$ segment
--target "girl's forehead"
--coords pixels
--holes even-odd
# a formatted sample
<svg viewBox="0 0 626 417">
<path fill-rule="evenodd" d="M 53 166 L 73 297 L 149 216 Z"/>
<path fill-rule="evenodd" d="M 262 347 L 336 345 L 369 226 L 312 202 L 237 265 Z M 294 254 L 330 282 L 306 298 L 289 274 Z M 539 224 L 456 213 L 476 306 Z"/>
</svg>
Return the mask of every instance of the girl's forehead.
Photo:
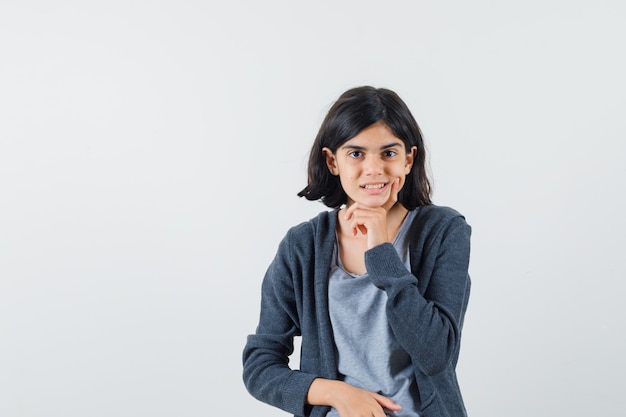
<svg viewBox="0 0 626 417">
<path fill-rule="evenodd" d="M 357 146 L 360 148 L 386 148 L 390 146 L 401 146 L 405 143 L 400 138 L 396 137 L 390 129 L 386 125 L 377 123 L 361 131 L 357 135 L 340 145 L 340 148 L 353 147 Z"/>
</svg>

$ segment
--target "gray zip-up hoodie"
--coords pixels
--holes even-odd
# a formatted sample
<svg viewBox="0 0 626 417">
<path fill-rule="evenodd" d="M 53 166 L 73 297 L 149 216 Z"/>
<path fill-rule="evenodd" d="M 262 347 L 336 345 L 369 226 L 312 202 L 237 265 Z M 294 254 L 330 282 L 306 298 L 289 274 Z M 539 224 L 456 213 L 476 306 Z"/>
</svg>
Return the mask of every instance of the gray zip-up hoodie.
<svg viewBox="0 0 626 417">
<path fill-rule="evenodd" d="M 377 246 L 365 252 L 366 269 L 373 284 L 387 293 L 387 317 L 394 336 L 411 357 L 420 395 L 416 402 L 421 417 L 465 417 L 466 413 L 455 372 L 460 346 L 461 330 L 470 292 L 469 262 L 471 229 L 461 214 L 451 208 L 431 205 L 419 208 L 409 230 L 411 271 L 407 270 L 390 242 Z M 328 275 L 335 242 L 337 211 L 325 211 L 309 221 L 291 228 L 279 245 L 278 251 L 263 280 L 260 319 L 255 334 L 249 335 L 243 353 L 243 379 L 248 390 L 256 398 L 298 416 L 322 417 L 329 411 L 328 407 L 307 405 L 305 400 L 310 385 L 315 378 L 338 379 L 336 351 L 328 310 Z M 292 370 L 288 365 L 295 336 L 302 336 L 299 370 Z"/>
</svg>

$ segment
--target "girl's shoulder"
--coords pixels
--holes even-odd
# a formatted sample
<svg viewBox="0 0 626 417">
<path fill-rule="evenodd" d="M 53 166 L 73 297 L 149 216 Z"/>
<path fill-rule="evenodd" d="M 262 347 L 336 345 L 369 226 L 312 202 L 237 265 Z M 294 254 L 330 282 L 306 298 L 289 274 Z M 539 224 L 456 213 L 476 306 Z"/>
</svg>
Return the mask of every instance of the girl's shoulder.
<svg viewBox="0 0 626 417">
<path fill-rule="evenodd" d="M 337 210 L 330 210 L 328 211 L 323 211 L 319 213 L 315 216 L 294 226 L 289 229 L 289 233 L 297 234 L 302 233 L 310 233 L 320 229 L 327 229 L 336 224 L 337 214 Z"/>
<path fill-rule="evenodd" d="M 450 207 L 431 204 L 432 205 L 422 206 L 415 209 L 416 212 L 413 221 L 413 225 L 422 229 L 437 230 L 441 230 L 453 228 L 460 226 L 469 227 L 465 218 L 465 216 L 455 209 Z"/>
<path fill-rule="evenodd" d="M 417 212 L 417 217 L 420 217 L 424 219 L 439 220 L 448 220 L 459 217 L 464 219 L 465 218 L 460 212 L 453 208 L 446 206 L 441 206 L 432 204 L 425 206 L 421 206 L 415 209 Z"/>
<path fill-rule="evenodd" d="M 316 215 L 316 216 L 291 227 L 288 231 L 286 236 L 289 240 L 296 241 L 305 241 L 318 239 L 336 231 L 337 210 L 329 210 L 327 211 L 323 211 Z"/>
</svg>

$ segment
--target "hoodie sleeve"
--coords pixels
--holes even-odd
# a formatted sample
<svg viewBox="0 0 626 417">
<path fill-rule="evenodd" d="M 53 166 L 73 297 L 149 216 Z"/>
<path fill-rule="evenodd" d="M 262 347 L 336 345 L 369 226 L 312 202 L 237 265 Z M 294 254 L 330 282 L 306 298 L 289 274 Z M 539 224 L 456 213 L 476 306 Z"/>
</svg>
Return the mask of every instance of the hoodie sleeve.
<svg viewBox="0 0 626 417">
<path fill-rule="evenodd" d="M 259 324 L 254 334 L 248 336 L 246 345 L 243 352 L 243 379 L 246 387 L 250 394 L 259 400 L 282 409 L 295 415 L 303 416 L 310 413 L 311 407 L 306 404 L 306 397 L 311 383 L 318 376 L 290 369 L 289 358 L 293 351 L 293 338 L 300 334 L 299 321 L 293 283 L 294 275 L 297 271 L 290 265 L 290 246 L 288 234 L 279 245 L 279 249 L 273 261 L 266 272 L 263 282 Z"/>
<path fill-rule="evenodd" d="M 428 266 L 420 269 L 425 276 L 415 276 L 404 265 L 392 244 L 386 243 L 375 247 L 366 252 L 365 257 L 366 268 L 374 285 L 387 292 L 388 298 L 386 309 L 389 323 L 395 336 L 400 344 L 409 354 L 426 375 L 435 375 L 445 370 L 458 356 L 461 328 L 469 296 L 470 280 L 468 273 L 471 229 L 462 216 L 455 216 L 436 230 L 429 231 L 436 237 L 427 242 L 426 249 L 420 256 Z"/>
</svg>

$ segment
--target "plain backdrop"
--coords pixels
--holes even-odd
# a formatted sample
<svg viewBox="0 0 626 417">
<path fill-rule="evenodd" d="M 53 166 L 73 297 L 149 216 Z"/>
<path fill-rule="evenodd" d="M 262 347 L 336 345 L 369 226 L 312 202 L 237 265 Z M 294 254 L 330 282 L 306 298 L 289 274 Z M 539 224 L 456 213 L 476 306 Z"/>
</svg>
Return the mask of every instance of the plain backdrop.
<svg viewBox="0 0 626 417">
<path fill-rule="evenodd" d="M 473 291 L 466 318 L 458 374 L 469 415 L 485 417 L 624 415 L 625 336 L 626 160 L 626 6 L 620 0 L 434 1 L 171 1 L 5 1 L 0 2 L 0 415 L 4 417 L 281 416 L 288 414 L 252 399 L 241 382 L 241 349 L 257 323 L 261 279 L 287 229 L 326 208 L 295 196 L 305 186 L 307 153 L 328 107 L 345 89 L 364 84 L 394 89 L 406 101 L 424 132 L 435 186 L 434 202 L 461 210 L 473 228 L 471 269 Z"/>
</svg>

